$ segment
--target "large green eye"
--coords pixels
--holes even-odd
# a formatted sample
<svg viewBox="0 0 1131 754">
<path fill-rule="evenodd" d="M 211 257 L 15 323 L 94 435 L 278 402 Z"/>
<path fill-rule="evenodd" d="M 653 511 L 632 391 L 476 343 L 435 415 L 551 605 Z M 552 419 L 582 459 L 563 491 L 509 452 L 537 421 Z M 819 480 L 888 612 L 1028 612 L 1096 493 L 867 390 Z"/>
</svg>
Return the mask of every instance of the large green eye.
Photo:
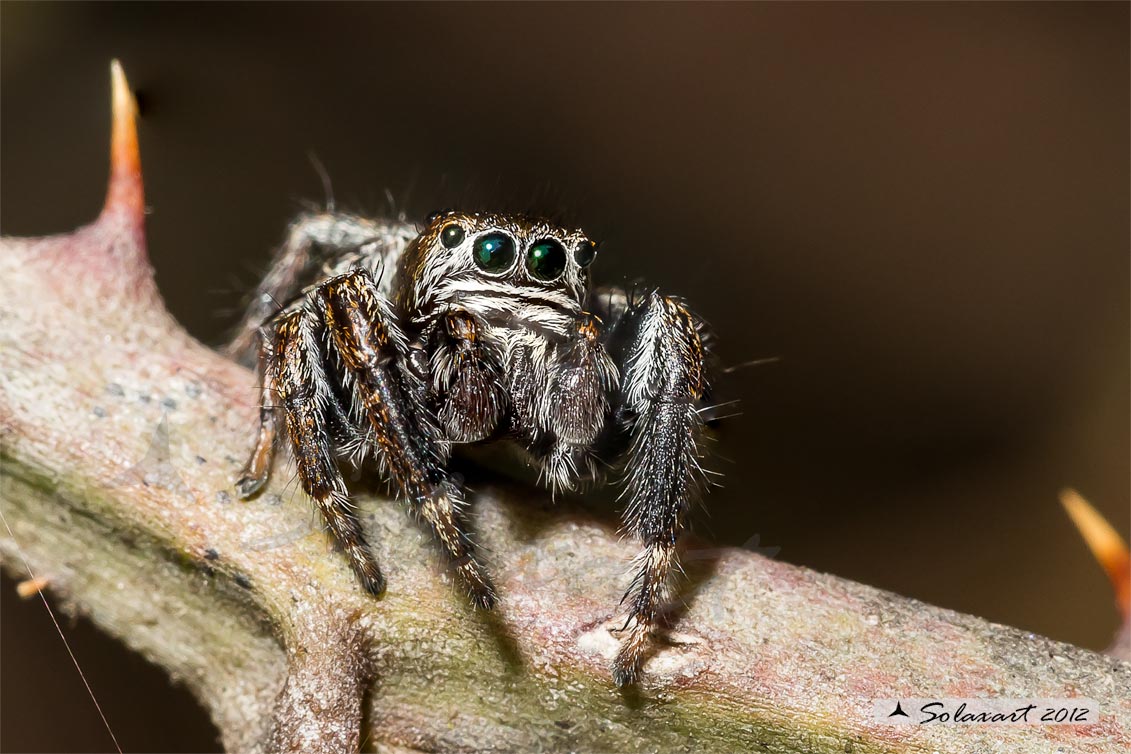
<svg viewBox="0 0 1131 754">
<path fill-rule="evenodd" d="M 458 246 L 464 239 L 465 233 L 462 227 L 458 223 L 453 223 L 445 226 L 440 233 L 441 242 L 445 248 L 452 249 Z"/>
<path fill-rule="evenodd" d="M 537 242 L 531 246 L 527 254 L 526 265 L 527 269 L 532 276 L 542 281 L 551 281 L 559 278 L 565 269 L 567 257 L 564 249 L 558 242 L 548 239 Z"/>
<path fill-rule="evenodd" d="M 496 273 L 504 272 L 512 266 L 515 256 L 515 249 L 513 241 L 505 234 L 496 232 L 483 235 L 476 240 L 473 249 L 473 258 L 477 266 L 487 272 Z"/>
</svg>

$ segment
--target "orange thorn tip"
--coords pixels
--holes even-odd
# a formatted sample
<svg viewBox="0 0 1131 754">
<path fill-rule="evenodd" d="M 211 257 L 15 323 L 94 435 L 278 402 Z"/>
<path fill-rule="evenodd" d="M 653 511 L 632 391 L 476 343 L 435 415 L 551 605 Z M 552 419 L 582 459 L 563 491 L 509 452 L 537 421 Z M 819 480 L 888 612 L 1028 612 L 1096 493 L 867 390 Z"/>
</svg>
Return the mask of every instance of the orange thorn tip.
<svg viewBox="0 0 1131 754">
<path fill-rule="evenodd" d="M 111 64 L 112 102 L 112 124 L 110 158 L 110 178 L 104 211 L 125 211 L 140 222 L 144 213 L 144 199 L 139 149 L 136 126 L 137 105 L 126 78 L 122 65 L 116 58 Z"/>
<path fill-rule="evenodd" d="M 1060 501 L 1096 559 L 1107 574 L 1113 586 L 1118 606 L 1125 619 L 1131 617 L 1131 554 L 1126 543 L 1114 528 L 1086 499 L 1073 489 L 1064 489 L 1060 495 Z"/>
<path fill-rule="evenodd" d="M 24 580 L 19 582 L 16 587 L 17 594 L 23 599 L 27 599 L 39 593 L 48 586 L 50 582 L 48 578 L 42 576 Z"/>
</svg>

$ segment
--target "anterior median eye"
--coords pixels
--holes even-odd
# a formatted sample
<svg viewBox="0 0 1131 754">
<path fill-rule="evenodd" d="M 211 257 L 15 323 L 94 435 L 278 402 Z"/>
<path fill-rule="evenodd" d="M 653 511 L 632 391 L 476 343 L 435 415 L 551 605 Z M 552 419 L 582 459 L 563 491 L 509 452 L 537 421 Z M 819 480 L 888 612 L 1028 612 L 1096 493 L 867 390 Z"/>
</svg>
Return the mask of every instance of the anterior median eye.
<svg viewBox="0 0 1131 754">
<path fill-rule="evenodd" d="M 464 239 L 465 233 L 462 227 L 457 223 L 452 223 L 444 227 L 441 231 L 441 242 L 445 248 L 452 249 L 458 246 Z"/>
<path fill-rule="evenodd" d="M 511 267 L 515 257 L 515 249 L 514 244 L 510 237 L 502 233 L 488 233 L 478 238 L 475 242 L 473 249 L 473 257 L 476 264 L 485 271 L 493 273 L 499 273 L 507 270 Z"/>
<path fill-rule="evenodd" d="M 566 252 L 558 242 L 548 239 L 537 242 L 530 247 L 527 256 L 526 265 L 527 269 L 532 276 L 542 281 L 551 281 L 560 277 L 566 266 Z"/>
</svg>

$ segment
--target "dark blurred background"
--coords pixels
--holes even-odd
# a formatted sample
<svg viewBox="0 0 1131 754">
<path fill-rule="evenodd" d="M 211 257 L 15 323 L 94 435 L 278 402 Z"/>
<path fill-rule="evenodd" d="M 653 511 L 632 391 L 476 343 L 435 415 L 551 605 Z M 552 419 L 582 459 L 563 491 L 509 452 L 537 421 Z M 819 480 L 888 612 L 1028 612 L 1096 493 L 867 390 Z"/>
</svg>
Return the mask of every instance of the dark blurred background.
<svg viewBox="0 0 1131 754">
<path fill-rule="evenodd" d="M 18 235 L 63 232 L 95 217 L 106 180 L 109 60 L 119 56 L 140 96 L 151 257 L 171 310 L 199 339 L 218 344 L 291 214 L 324 195 L 309 152 L 326 166 L 340 207 L 421 218 L 434 208 L 467 204 L 561 210 L 605 241 L 595 274 L 608 283 L 641 276 L 689 299 L 714 327 L 722 364 L 779 356 L 777 363 L 740 370 L 721 379 L 720 396 L 739 399 L 742 414 L 723 426 L 715 467 L 727 476 L 694 528 L 719 542 L 780 547 L 779 558 L 1095 649 L 1106 647 L 1117 624 L 1110 587 L 1056 501 L 1061 486 L 1076 486 L 1125 534 L 1129 528 L 1129 8 L 1128 4 L 640 5 L 74 5 L 3 3 L 0 30 L 1 230 Z M 7 579 L 3 585 L 2 746 L 7 750 L 105 750 L 110 742 L 40 603 L 18 601 Z M 216 746 L 206 716 L 156 669 L 80 621 L 65 628 L 120 740 L 130 750 L 199 750 Z"/>
</svg>

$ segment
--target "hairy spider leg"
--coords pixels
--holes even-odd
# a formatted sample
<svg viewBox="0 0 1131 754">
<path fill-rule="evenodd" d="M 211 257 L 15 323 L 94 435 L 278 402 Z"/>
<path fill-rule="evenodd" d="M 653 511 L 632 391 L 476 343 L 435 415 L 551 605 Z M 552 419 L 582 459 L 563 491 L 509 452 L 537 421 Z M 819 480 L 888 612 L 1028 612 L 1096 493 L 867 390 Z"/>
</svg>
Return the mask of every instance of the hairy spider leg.
<svg viewBox="0 0 1131 754">
<path fill-rule="evenodd" d="M 459 513 L 464 501 L 460 489 L 445 470 L 445 453 L 437 424 L 423 400 L 425 389 L 408 364 L 407 343 L 368 271 L 356 270 L 328 281 L 316 291 L 333 345 L 368 416 L 375 442 L 393 480 L 404 497 L 432 529 L 479 606 L 489 608 L 497 602 L 494 588 L 479 561 Z"/>
<path fill-rule="evenodd" d="M 352 569 L 368 592 L 379 596 L 385 590 L 385 579 L 367 543 L 361 525 L 350 502 L 344 481 L 329 443 L 329 432 L 326 408 L 333 399 L 324 357 L 319 346 L 321 323 L 309 309 L 301 308 L 281 317 L 275 325 L 274 346 L 266 360 L 265 381 L 280 399 L 300 480 L 305 491 L 315 502 L 333 537 L 344 549 Z"/>
<path fill-rule="evenodd" d="M 290 224 L 284 243 L 278 249 L 267 273 L 257 287 L 243 318 L 226 350 L 231 355 L 241 359 L 251 351 L 258 331 L 262 325 L 303 294 L 306 289 L 326 275 L 323 269 L 327 264 L 340 264 L 354 256 L 366 244 L 384 237 L 386 229 L 369 219 L 344 213 L 323 212 L 302 214 Z"/>
<path fill-rule="evenodd" d="M 259 425 L 256 444 L 236 483 L 236 489 L 241 498 L 246 499 L 259 491 L 268 480 L 277 440 L 277 430 L 279 411 L 278 398 L 271 383 L 267 378 L 269 362 L 274 358 L 274 345 L 273 328 L 261 328 L 258 332 L 260 341 L 258 367 L 258 373 L 261 379 L 260 396 Z"/>
<path fill-rule="evenodd" d="M 624 599 L 630 604 L 620 649 L 612 666 L 614 681 L 622 687 L 635 681 L 669 587 L 672 571 L 679 569 L 676 544 L 690 506 L 702 492 L 703 475 L 700 463 L 702 422 L 696 408 L 706 392 L 703 349 L 699 323 L 679 301 L 653 293 L 628 307 L 616 325 L 623 340 L 621 403 L 631 435 L 622 496 L 628 500 L 623 514 L 625 530 L 637 533 L 645 546 L 635 563 L 637 573 Z"/>
</svg>

